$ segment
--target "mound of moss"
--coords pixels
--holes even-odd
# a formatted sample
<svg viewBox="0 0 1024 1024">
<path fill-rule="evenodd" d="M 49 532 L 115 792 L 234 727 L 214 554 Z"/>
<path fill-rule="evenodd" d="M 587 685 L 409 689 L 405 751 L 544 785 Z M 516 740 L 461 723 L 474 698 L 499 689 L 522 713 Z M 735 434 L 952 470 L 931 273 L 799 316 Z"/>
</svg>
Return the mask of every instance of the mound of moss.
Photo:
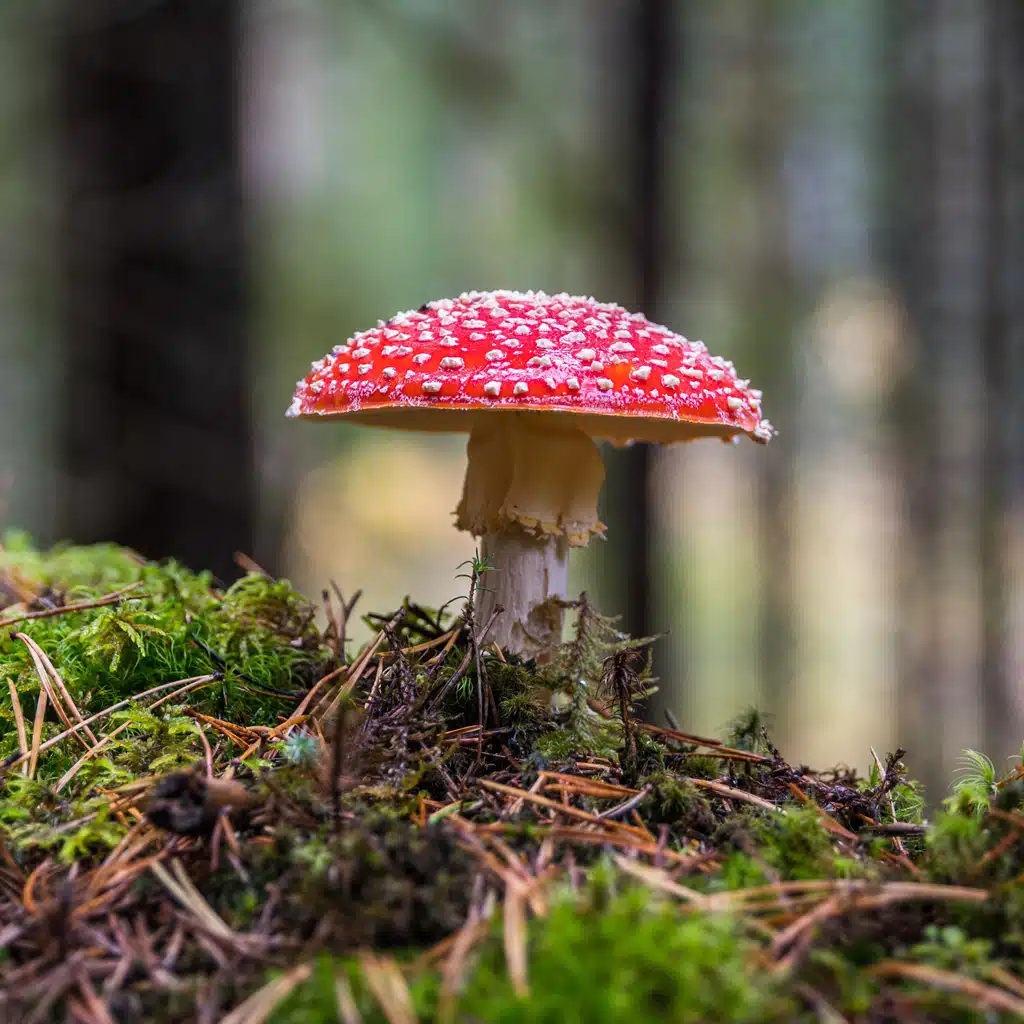
<svg viewBox="0 0 1024 1024">
<path fill-rule="evenodd" d="M 944 808 L 930 824 L 898 749 L 866 776 L 788 764 L 753 711 L 740 717 L 721 742 L 643 719 L 653 679 L 648 643 L 624 636 L 582 597 L 571 605 L 574 635 L 542 665 L 521 661 L 487 643 L 474 614 L 474 593 L 487 565 L 468 565 L 469 599 L 440 611 L 408 602 L 390 614 L 365 616 L 375 638 L 357 651 L 346 639 L 354 607 L 335 591 L 314 604 L 284 582 L 253 572 L 228 587 L 174 563 L 154 564 L 114 545 L 37 551 L 23 535 L 7 535 L 0 549 L 0 1020 L 459 1021 L 989 1021 L 1024 1017 L 1024 771 L 999 777 L 988 758 L 970 751 Z"/>
</svg>

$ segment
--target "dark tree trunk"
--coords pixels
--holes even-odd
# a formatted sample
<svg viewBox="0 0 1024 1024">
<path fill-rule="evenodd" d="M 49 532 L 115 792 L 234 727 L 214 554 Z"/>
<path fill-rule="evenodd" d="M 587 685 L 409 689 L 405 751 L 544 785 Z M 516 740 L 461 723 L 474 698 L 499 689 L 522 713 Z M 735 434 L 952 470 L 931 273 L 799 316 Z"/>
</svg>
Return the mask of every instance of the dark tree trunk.
<svg viewBox="0 0 1024 1024">
<path fill-rule="evenodd" d="M 667 258 L 665 199 L 666 129 L 671 107 L 681 39 L 677 31 L 676 4 L 671 0 L 650 0 L 627 6 L 629 92 L 623 107 L 627 123 L 622 144 L 632 156 L 628 169 L 626 245 L 631 255 L 633 305 L 652 319 L 658 320 Z M 651 584 L 654 523 L 651 489 L 651 446 L 640 443 L 624 451 L 610 452 L 606 459 L 608 467 L 607 503 L 610 532 L 621 555 L 619 578 L 624 600 L 623 628 L 634 636 L 650 635 L 660 624 L 653 619 Z"/>
<path fill-rule="evenodd" d="M 253 533 L 253 457 L 248 408 L 249 374 L 245 316 L 245 269 L 238 132 L 239 2 L 221 0 L 66 0 L 60 44 L 61 159 L 64 194 L 63 262 L 67 352 L 61 404 L 63 460 L 60 532 L 78 541 L 117 540 L 153 557 L 171 557 L 233 577 L 232 552 L 250 549 Z"/>
<path fill-rule="evenodd" d="M 1011 580 L 1008 550 L 1012 542 L 1011 517 L 1013 500 L 1024 496 L 1021 443 L 1022 425 L 1021 323 L 1024 258 L 1024 150 L 1019 133 L 1024 109 L 1024 7 L 1015 0 L 998 0 L 985 6 L 983 106 L 984 179 L 981 210 L 982 251 L 978 286 L 982 297 L 981 354 L 984 395 L 982 442 L 981 534 L 982 661 L 981 670 L 982 719 L 985 747 L 997 761 L 1019 748 L 1024 724 L 1017 680 L 1011 678 Z"/>
<path fill-rule="evenodd" d="M 914 387 L 901 397 L 897 427 L 909 489 L 911 545 L 904 556 L 902 602 L 905 625 L 899 733 L 915 774 L 926 782 L 933 803 L 942 797 L 954 758 L 962 747 L 982 745 L 999 765 L 1019 744 L 1023 713 L 1010 679 L 1008 550 L 1010 493 L 1020 491 L 1020 364 L 1010 332 L 1019 309 L 1021 171 L 1019 134 L 1009 106 L 1020 108 L 1020 5 L 1014 0 L 997 0 L 983 5 L 886 4 L 890 53 L 889 191 L 890 263 L 908 309 L 917 347 Z"/>
<path fill-rule="evenodd" d="M 795 616 L 791 559 L 795 443 L 785 438 L 788 410 L 796 407 L 793 334 L 796 320 L 796 288 L 789 250 L 788 208 L 784 172 L 793 116 L 786 91 L 789 79 L 784 56 L 784 34 L 788 25 L 786 11 L 777 4 L 750 5 L 746 42 L 750 88 L 749 111 L 740 141 L 740 153 L 757 219 L 756 235 L 747 262 L 739 268 L 741 293 L 739 299 L 748 317 L 744 330 L 752 376 L 775 412 L 773 422 L 782 427 L 782 436 L 757 455 L 757 521 L 759 529 L 761 592 L 758 627 L 758 649 L 762 699 L 766 709 L 785 723 L 793 676 Z"/>
<path fill-rule="evenodd" d="M 884 7 L 884 38 L 886 42 L 886 94 L 883 151 L 886 155 L 884 212 L 880 220 L 887 230 L 883 240 L 886 261 L 909 313 L 916 360 L 924 354 L 920 327 L 921 307 L 933 277 L 935 182 L 933 163 L 936 113 L 930 87 L 931 53 L 925 22 L 927 15 L 923 4 L 892 4 Z M 939 529 L 934 490 L 935 473 L 934 406 L 916 374 L 894 397 L 891 426 L 898 441 L 900 463 L 907 487 L 907 546 L 900 553 L 898 594 L 902 621 L 899 650 L 897 725 L 898 742 L 910 751 L 915 777 L 937 778 L 940 756 L 929 741 L 940 733 L 938 705 L 928 699 L 926 682 L 932 666 L 924 638 L 928 631 L 927 587 L 920 575 L 929 551 L 935 551 Z"/>
</svg>

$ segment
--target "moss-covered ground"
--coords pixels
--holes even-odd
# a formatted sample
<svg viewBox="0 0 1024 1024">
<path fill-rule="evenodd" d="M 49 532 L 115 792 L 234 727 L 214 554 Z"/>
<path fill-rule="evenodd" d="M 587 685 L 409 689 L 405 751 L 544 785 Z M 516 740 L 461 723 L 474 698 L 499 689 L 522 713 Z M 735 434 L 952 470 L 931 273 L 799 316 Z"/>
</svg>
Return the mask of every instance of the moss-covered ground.
<svg viewBox="0 0 1024 1024">
<path fill-rule="evenodd" d="M 899 750 L 878 761 L 868 777 L 789 764 L 750 712 L 720 741 L 642 719 L 652 677 L 647 645 L 624 638 L 582 598 L 571 607 L 574 636 L 543 665 L 521 663 L 494 648 L 473 613 L 475 587 L 487 585 L 485 566 L 466 566 L 467 595 L 440 612 L 408 602 L 392 614 L 367 617 L 376 638 L 358 651 L 345 638 L 354 607 L 334 589 L 315 603 L 256 570 L 227 588 L 174 564 L 152 564 L 114 545 L 38 552 L 23 536 L 7 535 L 0 550 L 0 1021 L 402 1022 L 423 1021 L 997 1021 L 1024 1018 L 1024 771 L 999 777 L 988 759 L 970 753 L 941 810 L 928 825 Z"/>
</svg>

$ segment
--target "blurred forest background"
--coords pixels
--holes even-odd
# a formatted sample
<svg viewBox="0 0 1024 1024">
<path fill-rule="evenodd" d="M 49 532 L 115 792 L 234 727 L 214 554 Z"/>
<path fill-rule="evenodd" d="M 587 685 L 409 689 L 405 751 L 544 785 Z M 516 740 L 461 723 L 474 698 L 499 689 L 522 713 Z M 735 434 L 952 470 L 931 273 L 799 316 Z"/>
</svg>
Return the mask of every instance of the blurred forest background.
<svg viewBox="0 0 1024 1024">
<path fill-rule="evenodd" d="M 981 747 L 1002 765 L 1024 742 L 1024 5 L 1016 0 L 362 0 L 5 0 L 0 6 L 0 527 L 22 526 L 40 541 L 114 539 L 232 577 L 237 549 L 316 596 L 332 577 L 346 593 L 364 588 L 363 610 L 388 610 L 406 594 L 436 605 L 462 591 L 456 568 L 474 545 L 450 525 L 463 471 L 465 439 L 285 422 L 293 382 L 336 343 L 398 310 L 473 288 L 560 289 L 620 302 L 709 345 L 752 379 L 780 436 L 767 448 L 705 444 L 614 454 L 604 498 L 609 537 L 577 560 L 577 582 L 637 632 L 668 632 L 656 647 L 661 701 L 692 731 L 713 732 L 749 704 L 773 715 L 774 737 L 790 758 L 859 764 L 899 743 L 936 801 L 962 747 Z"/>
</svg>

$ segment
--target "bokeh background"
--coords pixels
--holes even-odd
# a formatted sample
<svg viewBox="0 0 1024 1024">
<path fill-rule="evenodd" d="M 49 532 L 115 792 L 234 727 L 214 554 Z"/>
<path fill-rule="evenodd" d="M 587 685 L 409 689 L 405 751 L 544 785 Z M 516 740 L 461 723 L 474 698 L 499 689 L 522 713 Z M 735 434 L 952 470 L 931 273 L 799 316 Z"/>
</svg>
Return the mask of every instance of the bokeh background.
<svg viewBox="0 0 1024 1024">
<path fill-rule="evenodd" d="M 363 588 L 363 611 L 393 608 L 406 593 L 435 605 L 463 591 L 455 573 L 474 543 L 450 524 L 462 477 L 465 439 L 285 422 L 293 381 L 336 343 L 398 310 L 468 289 L 531 288 L 589 294 L 643 311 L 728 358 L 759 387 L 779 436 L 768 448 L 706 444 L 612 454 L 603 508 L 610 535 L 576 560 L 576 583 L 638 633 L 665 632 L 656 649 L 662 688 L 653 715 L 669 707 L 687 729 L 712 733 L 749 704 L 773 715 L 775 739 L 791 759 L 859 764 L 900 743 L 934 803 L 962 747 L 984 748 L 1002 766 L 1024 742 L 1024 117 L 1024 4 L 1013 0 L 161 0 L 5 0 L 0 5 L 0 527 L 23 527 L 40 541 L 117 539 L 155 557 L 172 555 L 231 579 L 238 550 L 316 596 L 331 578 L 347 593 Z"/>
</svg>

